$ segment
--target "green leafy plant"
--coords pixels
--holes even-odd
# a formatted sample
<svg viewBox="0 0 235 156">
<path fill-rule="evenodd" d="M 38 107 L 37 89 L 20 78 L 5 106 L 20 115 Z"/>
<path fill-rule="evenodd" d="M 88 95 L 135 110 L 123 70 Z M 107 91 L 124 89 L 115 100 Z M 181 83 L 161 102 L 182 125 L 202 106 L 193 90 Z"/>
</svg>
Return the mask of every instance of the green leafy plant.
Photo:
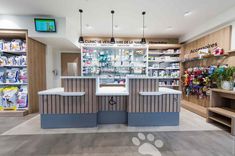
<svg viewBox="0 0 235 156">
<path fill-rule="evenodd" d="M 221 87 L 221 82 L 224 81 L 233 81 L 233 75 L 235 72 L 235 67 L 226 67 L 228 68 L 221 67 L 223 68 L 219 67 L 221 68 L 217 68 L 211 76 L 211 78 L 212 82 L 216 82 L 217 87 L 221 88 L 219 87 Z"/>
<path fill-rule="evenodd" d="M 233 75 L 235 72 L 235 67 L 227 67 L 229 68 L 225 68 L 225 69 L 222 73 L 222 81 L 233 81 Z"/>
</svg>

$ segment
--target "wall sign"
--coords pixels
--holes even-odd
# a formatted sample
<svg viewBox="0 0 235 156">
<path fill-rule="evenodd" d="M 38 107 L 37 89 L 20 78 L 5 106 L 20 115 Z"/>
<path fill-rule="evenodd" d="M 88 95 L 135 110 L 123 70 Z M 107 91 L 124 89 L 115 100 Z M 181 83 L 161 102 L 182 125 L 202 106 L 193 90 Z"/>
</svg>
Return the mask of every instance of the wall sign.
<svg viewBox="0 0 235 156">
<path fill-rule="evenodd" d="M 209 34 L 205 36 L 191 42 L 187 43 L 182 46 L 182 54 L 188 54 L 195 53 L 201 50 L 202 49 L 209 49 L 210 51 L 214 50 L 211 48 L 219 47 L 223 49 L 224 49 L 225 52 L 230 50 L 231 48 L 231 31 L 232 27 L 230 25 L 219 30 Z"/>
<path fill-rule="evenodd" d="M 207 49 L 214 48 L 218 46 L 217 41 L 216 43 L 208 44 L 207 45 L 196 49 L 193 49 L 189 52 L 191 53 L 195 53 L 203 49 Z"/>
</svg>

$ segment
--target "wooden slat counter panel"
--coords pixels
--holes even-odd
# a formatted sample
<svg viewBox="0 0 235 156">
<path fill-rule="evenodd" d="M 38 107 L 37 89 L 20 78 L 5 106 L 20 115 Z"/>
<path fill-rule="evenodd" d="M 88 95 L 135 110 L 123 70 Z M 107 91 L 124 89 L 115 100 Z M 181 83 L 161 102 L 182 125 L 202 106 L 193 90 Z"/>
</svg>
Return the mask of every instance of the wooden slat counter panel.
<svg viewBox="0 0 235 156">
<path fill-rule="evenodd" d="M 129 82 L 129 88 L 128 107 L 128 112 L 132 113 L 143 112 L 179 112 L 180 110 L 180 101 L 181 95 L 177 94 L 171 94 L 155 95 L 143 96 L 138 93 L 143 92 L 157 92 L 158 90 L 158 80 L 156 79 L 130 79 Z"/>
<path fill-rule="evenodd" d="M 82 111 L 80 112 L 85 112 L 90 113 L 97 112 L 97 98 L 95 93 L 96 91 L 96 79 L 94 78 L 80 78 L 76 79 L 70 78 L 72 79 L 63 79 L 63 84 L 65 93 L 66 92 L 85 92 L 85 95 L 81 97 L 80 102 L 82 103 L 81 108 L 78 108 Z M 75 112 L 74 109 L 77 109 L 78 109 L 74 103 L 73 106 L 75 108 L 69 111 Z M 76 99 L 72 100 L 75 101 L 75 100 Z M 86 105 L 83 104 L 86 103 Z"/>
<path fill-rule="evenodd" d="M 88 113 L 96 113 L 95 109 L 92 110 L 92 112 L 89 109 L 87 104 L 82 102 L 82 97 L 78 96 L 69 96 L 51 95 L 41 95 L 39 96 L 40 102 L 40 113 L 43 114 L 71 114 Z M 83 109 L 83 108 L 87 108 L 88 109 Z"/>
</svg>

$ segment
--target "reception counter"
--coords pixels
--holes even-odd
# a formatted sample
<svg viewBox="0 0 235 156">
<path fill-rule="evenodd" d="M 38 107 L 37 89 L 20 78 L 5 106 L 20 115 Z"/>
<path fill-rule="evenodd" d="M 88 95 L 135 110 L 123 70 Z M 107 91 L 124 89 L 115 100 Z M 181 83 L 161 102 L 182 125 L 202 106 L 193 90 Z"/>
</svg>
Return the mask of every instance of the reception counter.
<svg viewBox="0 0 235 156">
<path fill-rule="evenodd" d="M 40 102 L 41 126 L 43 128 L 64 128 L 87 127 L 94 127 L 98 124 L 126 124 L 129 126 L 170 126 L 179 124 L 180 100 L 181 96 L 181 92 L 173 89 L 158 87 L 158 79 L 150 77 L 128 77 L 125 86 L 106 86 L 104 87 L 99 85 L 99 78 L 91 77 L 62 77 L 62 80 L 64 88 L 58 88 L 42 91 L 38 93 Z"/>
</svg>

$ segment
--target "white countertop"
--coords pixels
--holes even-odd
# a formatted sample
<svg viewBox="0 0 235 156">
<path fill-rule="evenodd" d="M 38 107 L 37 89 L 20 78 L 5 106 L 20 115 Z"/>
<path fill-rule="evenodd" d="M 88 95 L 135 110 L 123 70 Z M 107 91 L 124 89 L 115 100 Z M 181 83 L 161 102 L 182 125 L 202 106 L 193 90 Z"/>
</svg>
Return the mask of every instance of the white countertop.
<svg viewBox="0 0 235 156">
<path fill-rule="evenodd" d="M 159 87 L 159 91 L 157 92 L 139 92 L 140 95 L 147 96 L 151 96 L 152 94 L 152 96 L 156 95 L 171 94 L 182 94 L 182 92 L 177 90 L 172 89 L 163 87 Z"/>
<path fill-rule="evenodd" d="M 129 94 L 128 90 L 124 87 L 103 87 L 99 88 L 96 92 L 96 95 L 99 96 L 128 96 Z"/>
<path fill-rule="evenodd" d="M 50 89 L 38 92 L 38 95 L 53 95 L 68 96 L 84 96 L 85 94 L 85 92 L 64 92 L 64 88 L 52 88 L 54 89 Z"/>
<path fill-rule="evenodd" d="M 61 76 L 61 79 L 94 79 L 99 78 L 99 76 Z M 158 77 L 154 77 L 144 76 L 128 76 L 125 78 L 130 79 L 160 79 Z M 109 78 L 113 78 L 111 77 L 106 77 Z M 105 78 L 103 77 L 102 77 L 100 78 Z"/>
<path fill-rule="evenodd" d="M 98 77 L 92 76 L 61 76 L 61 79 L 95 79 Z"/>
</svg>

